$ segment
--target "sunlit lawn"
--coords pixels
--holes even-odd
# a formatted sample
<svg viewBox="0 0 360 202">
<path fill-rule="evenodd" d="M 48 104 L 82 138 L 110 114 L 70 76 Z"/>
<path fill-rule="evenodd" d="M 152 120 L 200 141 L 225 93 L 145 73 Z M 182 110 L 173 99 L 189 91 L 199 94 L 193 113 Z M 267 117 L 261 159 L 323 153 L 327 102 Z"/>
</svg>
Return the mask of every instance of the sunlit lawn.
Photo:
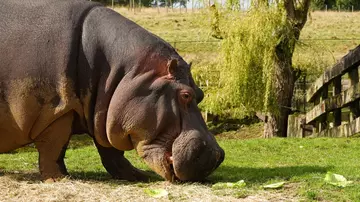
<svg viewBox="0 0 360 202">
<path fill-rule="evenodd" d="M 286 181 L 285 186 L 277 190 L 265 190 L 265 193 L 283 193 L 309 200 L 344 201 L 353 201 L 360 200 L 360 139 L 356 138 L 342 139 L 251 139 L 247 140 L 233 139 L 220 139 L 219 142 L 226 152 L 226 157 L 223 163 L 208 179 L 206 186 L 219 182 L 235 182 L 243 179 L 247 184 L 245 188 L 235 189 L 213 190 L 216 195 L 228 195 L 236 197 L 244 197 L 264 191 L 263 185 L 281 181 Z M 66 155 L 66 164 L 71 175 L 76 179 L 94 181 L 92 180 L 108 183 L 110 177 L 102 166 L 95 148 L 87 137 L 79 136 L 74 138 Z M 37 152 L 33 149 L 25 151 L 0 155 L 0 161 L 1 171 L 6 175 L 20 175 L 19 179 L 27 173 L 37 172 Z M 324 183 L 324 176 L 329 171 L 343 175 L 349 180 L 355 181 L 350 187 L 341 188 Z M 134 151 L 130 151 L 126 155 L 136 167 L 150 171 L 137 156 Z M 156 175 L 152 174 L 152 182 L 149 182 L 148 187 L 160 180 Z"/>
</svg>

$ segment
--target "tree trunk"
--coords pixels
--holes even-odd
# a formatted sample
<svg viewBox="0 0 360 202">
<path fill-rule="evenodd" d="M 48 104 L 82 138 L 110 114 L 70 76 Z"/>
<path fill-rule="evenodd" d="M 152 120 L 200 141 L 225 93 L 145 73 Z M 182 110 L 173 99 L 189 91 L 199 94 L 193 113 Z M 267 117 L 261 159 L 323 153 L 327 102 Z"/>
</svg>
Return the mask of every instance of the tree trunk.
<svg viewBox="0 0 360 202">
<path fill-rule="evenodd" d="M 287 137 L 287 128 L 288 116 L 291 112 L 291 104 L 295 81 L 295 75 L 291 60 L 292 56 L 293 50 L 289 50 L 291 46 L 289 46 L 288 42 L 284 40 L 276 47 L 276 72 L 275 70 L 276 79 L 274 85 L 274 89 L 276 89 L 274 94 L 277 100 L 278 108 L 278 112 L 269 114 L 268 115 L 264 125 L 264 138 L 270 138 L 275 136 L 280 137 Z M 291 56 L 288 55 L 291 54 Z"/>
<path fill-rule="evenodd" d="M 270 113 L 264 125 L 264 138 L 270 138 L 275 136 L 280 137 L 287 137 L 287 127 L 288 117 L 291 111 L 291 103 L 296 79 L 296 75 L 292 64 L 292 60 L 295 44 L 295 40 L 299 39 L 301 31 L 307 20 L 308 11 L 310 4 L 310 0 L 284 0 L 284 4 L 287 16 L 287 20 L 292 24 L 293 36 L 283 38 L 276 47 L 276 70 L 275 72 L 276 76 L 274 86 L 275 91 L 274 94 L 278 104 L 278 113 Z"/>
</svg>

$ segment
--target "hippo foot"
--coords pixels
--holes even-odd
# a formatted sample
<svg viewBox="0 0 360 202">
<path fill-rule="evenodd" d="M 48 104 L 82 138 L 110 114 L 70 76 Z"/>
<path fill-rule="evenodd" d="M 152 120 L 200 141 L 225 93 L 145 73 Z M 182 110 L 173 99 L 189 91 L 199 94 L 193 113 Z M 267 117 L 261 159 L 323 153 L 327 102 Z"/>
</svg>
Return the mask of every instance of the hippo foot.
<svg viewBox="0 0 360 202">
<path fill-rule="evenodd" d="M 63 178 L 68 175 L 66 167 L 64 163 L 64 159 L 66 150 L 69 140 L 71 132 L 71 124 L 73 120 L 73 113 L 71 112 L 66 114 L 59 118 L 46 128 L 35 140 L 35 145 L 39 153 L 39 168 L 42 180 L 47 182 L 54 181 L 59 181 Z"/>
<path fill-rule="evenodd" d="M 66 176 L 61 176 L 63 177 L 51 177 L 46 179 L 44 178 L 43 182 L 46 183 L 51 183 L 63 181 L 65 178 L 66 180 Z"/>
<path fill-rule="evenodd" d="M 130 181 L 140 181 L 145 182 L 149 181 L 149 177 L 146 175 L 144 171 L 138 169 L 131 166 L 132 167 L 125 168 L 117 171 L 117 173 L 110 173 L 114 179 Z"/>
<path fill-rule="evenodd" d="M 95 144 L 97 148 L 100 155 L 101 159 L 103 165 L 107 171 L 113 178 L 122 180 L 133 181 L 148 181 L 149 177 L 145 174 L 145 172 L 138 169 L 132 166 L 132 165 L 124 156 L 124 151 L 121 151 L 111 147 L 104 147 L 99 144 L 95 141 Z"/>
<path fill-rule="evenodd" d="M 55 182 L 64 181 L 64 180 L 69 178 L 69 174 L 68 176 L 67 172 L 55 172 L 57 173 L 52 172 L 53 173 L 43 173 L 41 174 L 41 178 L 44 183 L 51 183 Z"/>
</svg>

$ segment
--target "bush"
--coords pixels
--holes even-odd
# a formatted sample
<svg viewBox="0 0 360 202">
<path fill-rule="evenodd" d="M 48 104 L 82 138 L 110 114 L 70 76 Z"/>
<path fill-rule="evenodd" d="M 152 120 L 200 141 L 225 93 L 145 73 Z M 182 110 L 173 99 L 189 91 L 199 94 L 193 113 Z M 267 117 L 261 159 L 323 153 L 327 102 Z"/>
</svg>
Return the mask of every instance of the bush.
<svg viewBox="0 0 360 202">
<path fill-rule="evenodd" d="M 351 10 L 353 5 L 354 9 L 355 10 L 359 10 L 360 8 L 360 4 L 359 0 L 337 0 L 336 5 L 336 6 L 340 6 L 340 7 L 343 11 L 344 9 L 347 10 Z"/>
<path fill-rule="evenodd" d="M 311 3 L 311 8 L 314 10 L 323 10 L 325 7 L 325 0 L 313 0 Z"/>
<path fill-rule="evenodd" d="M 224 38 L 222 41 L 221 60 L 218 64 L 208 68 L 217 73 L 217 79 L 213 79 L 214 83 L 207 88 L 206 93 L 208 96 L 200 106 L 211 113 L 238 118 L 256 111 L 273 111 L 276 106 L 273 94 L 275 48 L 281 37 L 286 37 L 291 34 L 283 11 L 273 6 L 253 7 L 253 8 L 245 14 L 243 12 L 227 10 L 221 13 L 220 26 L 220 30 L 224 31 Z M 205 71 L 201 74 L 208 75 L 211 73 Z"/>
</svg>

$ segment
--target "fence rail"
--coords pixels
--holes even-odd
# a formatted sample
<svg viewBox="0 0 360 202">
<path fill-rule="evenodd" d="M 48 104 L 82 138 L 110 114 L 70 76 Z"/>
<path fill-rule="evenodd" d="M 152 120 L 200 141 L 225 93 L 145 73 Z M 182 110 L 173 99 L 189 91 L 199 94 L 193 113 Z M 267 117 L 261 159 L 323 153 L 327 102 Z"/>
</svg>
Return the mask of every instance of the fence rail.
<svg viewBox="0 0 360 202">
<path fill-rule="evenodd" d="M 309 135 L 317 137 L 319 136 L 338 137 L 344 136 L 347 137 L 360 132 L 360 107 L 359 103 L 360 97 L 359 69 L 360 61 L 360 46 L 359 46 L 352 50 L 331 68 L 326 70 L 311 86 L 308 90 L 306 96 L 307 102 L 314 106 L 307 112 L 306 115 L 297 119 L 293 117 L 289 117 L 289 131 L 288 136 L 304 136 Z"/>
</svg>

